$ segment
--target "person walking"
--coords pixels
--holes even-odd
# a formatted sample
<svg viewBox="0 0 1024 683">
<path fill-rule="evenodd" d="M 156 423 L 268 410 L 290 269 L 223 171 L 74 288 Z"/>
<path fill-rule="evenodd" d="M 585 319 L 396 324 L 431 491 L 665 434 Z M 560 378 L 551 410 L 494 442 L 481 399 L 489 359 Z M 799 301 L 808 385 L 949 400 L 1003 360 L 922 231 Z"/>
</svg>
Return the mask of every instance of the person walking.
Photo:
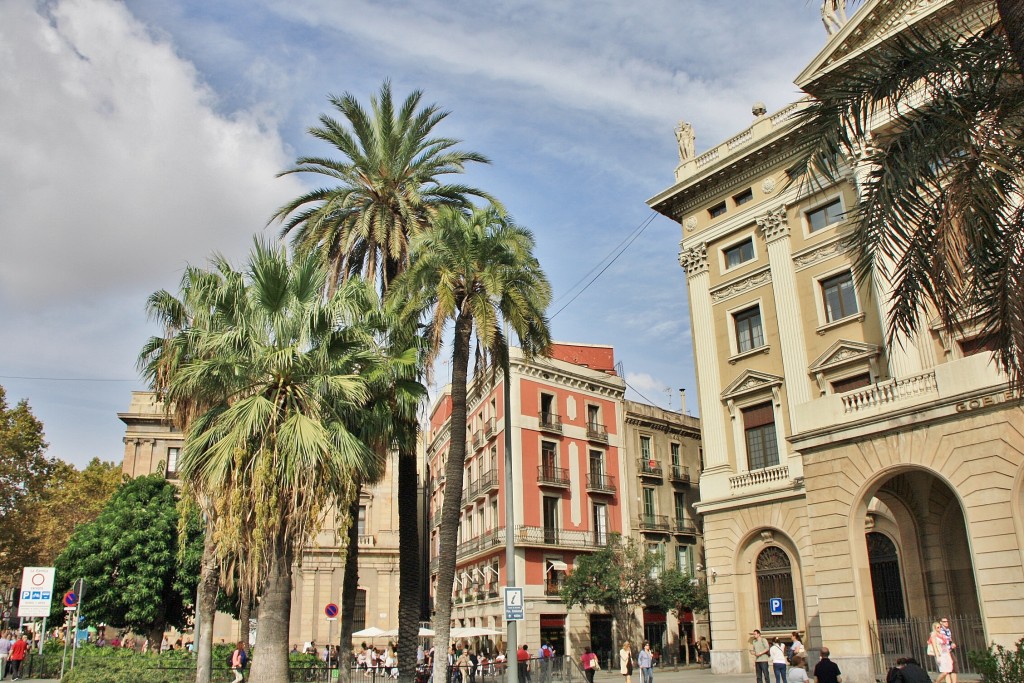
<svg viewBox="0 0 1024 683">
<path fill-rule="evenodd" d="M 595 674 L 600 668 L 598 659 L 589 646 L 585 646 L 583 655 L 581 657 L 581 666 L 582 666 L 588 683 L 594 683 L 594 678 Z"/>
<path fill-rule="evenodd" d="M 538 654 L 541 674 L 541 683 L 550 683 L 551 679 L 551 673 L 553 657 L 553 651 L 547 642 L 543 642 Z"/>
<path fill-rule="evenodd" d="M 632 675 L 634 664 L 630 643 L 625 640 L 619 653 L 620 665 L 620 672 L 624 678 L 624 683 L 632 683 Z"/>
<path fill-rule="evenodd" d="M 239 641 L 231 656 L 231 665 L 234 675 L 233 683 L 239 683 L 243 681 L 243 672 L 247 662 L 247 655 L 243 642 Z"/>
<path fill-rule="evenodd" d="M 759 630 L 755 629 L 751 634 L 751 652 L 754 658 L 755 670 L 755 679 L 756 683 L 771 683 L 769 675 L 770 647 L 767 639 L 763 638 Z"/>
<path fill-rule="evenodd" d="M 803 655 L 806 661 L 806 650 L 800 639 L 800 633 L 794 630 L 791 634 L 791 641 L 789 651 L 789 658 L 791 662 L 797 655 Z"/>
<path fill-rule="evenodd" d="M 12 680 L 18 680 L 21 678 L 23 662 L 27 654 L 29 647 L 29 635 L 26 633 L 12 643 L 9 658 L 9 665 L 12 676 Z"/>
<path fill-rule="evenodd" d="M 8 631 L 2 631 L 0 634 L 0 682 L 4 679 L 6 675 L 7 668 L 10 651 L 13 644 L 11 637 L 12 634 Z"/>
<path fill-rule="evenodd" d="M 830 660 L 830 650 L 824 646 L 819 650 L 820 659 L 814 669 L 814 675 L 815 683 L 842 683 L 842 679 L 841 672 L 838 666 Z"/>
<path fill-rule="evenodd" d="M 942 629 L 940 622 L 934 622 L 932 625 L 932 631 L 929 637 L 927 645 L 928 654 L 934 656 L 939 674 L 939 676 L 935 679 L 935 683 L 943 683 L 947 678 L 952 683 L 953 668 L 954 669 L 950 643 Z"/>
<path fill-rule="evenodd" d="M 769 654 L 774 674 L 775 683 L 786 683 L 787 675 L 787 665 L 788 663 L 786 655 L 785 647 L 779 637 L 775 637 L 769 650 Z"/>
<path fill-rule="evenodd" d="M 957 663 L 957 659 L 954 652 L 957 646 L 953 639 L 948 616 L 939 619 L 940 629 L 945 638 L 951 662 L 951 670 L 949 673 L 949 679 L 950 683 L 957 683 L 957 676 L 958 670 Z"/>
<path fill-rule="evenodd" d="M 701 636 L 697 644 L 697 649 L 700 662 L 700 668 L 706 668 L 710 667 L 710 645 L 705 636 Z"/>
<path fill-rule="evenodd" d="M 527 644 L 523 644 L 517 654 L 518 670 L 520 683 L 528 683 L 531 681 L 530 670 L 530 657 Z"/>
<path fill-rule="evenodd" d="M 641 674 L 641 683 L 653 683 L 653 656 L 649 641 L 644 641 L 641 651 L 637 654 L 637 661 Z"/>
</svg>

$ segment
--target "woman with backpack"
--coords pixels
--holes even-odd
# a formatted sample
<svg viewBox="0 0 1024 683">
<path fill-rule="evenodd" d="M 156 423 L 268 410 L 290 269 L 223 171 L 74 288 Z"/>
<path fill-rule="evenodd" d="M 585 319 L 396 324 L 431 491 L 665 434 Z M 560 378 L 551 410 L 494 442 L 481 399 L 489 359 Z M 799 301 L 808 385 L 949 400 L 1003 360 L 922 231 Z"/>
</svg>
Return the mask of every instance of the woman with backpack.
<svg viewBox="0 0 1024 683">
<path fill-rule="evenodd" d="M 247 662 L 247 655 L 243 642 L 239 641 L 236 648 L 232 653 L 230 657 L 230 664 L 235 676 L 232 683 L 241 683 L 243 680 L 243 671 Z"/>
</svg>

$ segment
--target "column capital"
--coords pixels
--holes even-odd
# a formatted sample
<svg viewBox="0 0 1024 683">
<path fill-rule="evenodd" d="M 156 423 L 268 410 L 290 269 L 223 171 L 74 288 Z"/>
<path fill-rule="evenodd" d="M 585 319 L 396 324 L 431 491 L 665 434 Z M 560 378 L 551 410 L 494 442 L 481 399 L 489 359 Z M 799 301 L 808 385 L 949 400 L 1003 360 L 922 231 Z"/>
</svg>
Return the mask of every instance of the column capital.
<svg viewBox="0 0 1024 683">
<path fill-rule="evenodd" d="M 681 250 L 679 254 L 679 262 L 681 266 L 686 272 L 688 279 L 708 271 L 707 245 L 706 241 L 687 249 Z"/>
<path fill-rule="evenodd" d="M 785 205 L 781 205 L 775 209 L 769 211 L 765 214 L 755 219 L 757 225 L 766 243 L 769 243 L 781 238 L 790 236 L 790 229 Z"/>
</svg>

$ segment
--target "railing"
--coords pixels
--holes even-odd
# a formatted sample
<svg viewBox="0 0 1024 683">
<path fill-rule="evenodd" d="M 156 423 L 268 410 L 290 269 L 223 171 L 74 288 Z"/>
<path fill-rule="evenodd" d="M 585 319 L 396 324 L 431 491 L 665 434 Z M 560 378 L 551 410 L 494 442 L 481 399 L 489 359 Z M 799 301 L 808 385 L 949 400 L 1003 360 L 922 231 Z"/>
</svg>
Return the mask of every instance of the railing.
<svg viewBox="0 0 1024 683">
<path fill-rule="evenodd" d="M 688 467 L 686 466 L 676 465 L 671 465 L 670 479 L 675 482 L 689 484 L 691 480 Z"/>
<path fill-rule="evenodd" d="M 693 523 L 686 519 L 676 518 L 674 521 L 674 526 L 673 531 L 678 534 L 695 535 L 697 534 L 697 528 Z"/>
<path fill-rule="evenodd" d="M 503 683 L 507 682 L 509 667 L 515 665 L 523 668 L 517 669 L 520 682 L 531 679 L 540 683 L 586 683 L 587 679 L 581 668 L 578 656 L 556 656 L 549 658 L 530 657 L 529 663 L 517 664 L 515 660 L 509 661 L 495 661 L 485 655 L 480 657 L 478 666 L 449 667 L 446 677 L 448 681 L 461 681 L 461 683 Z M 617 665 L 613 660 L 611 652 L 603 653 L 601 666 L 611 671 L 613 663 L 617 672 Z M 417 672 L 416 680 L 426 681 L 431 676 L 429 671 Z M 363 681 L 362 672 L 353 672 L 351 681 Z M 385 674 L 378 674 L 381 678 Z M 525 671 L 528 665 L 529 672 Z"/>
<path fill-rule="evenodd" d="M 901 399 L 937 391 L 937 385 L 934 371 L 910 377 L 893 379 L 874 384 L 842 395 L 842 403 L 844 412 L 848 414 L 894 402 Z"/>
<path fill-rule="evenodd" d="M 544 465 L 538 467 L 538 474 L 537 478 L 538 484 L 545 485 L 551 485 L 563 487 L 568 487 L 571 483 L 568 469 L 560 468 Z"/>
<path fill-rule="evenodd" d="M 926 651 L 928 637 L 932 630 L 932 619 L 908 618 L 904 619 L 882 620 L 869 623 L 872 645 L 873 662 L 876 676 L 883 680 L 898 657 L 913 657 L 928 671 L 937 672 L 935 657 L 928 655 Z M 979 616 L 950 616 L 950 629 L 957 647 L 953 652 L 958 673 L 978 674 L 966 653 L 987 649 L 983 623 Z"/>
<path fill-rule="evenodd" d="M 485 427 L 484 429 L 486 437 L 490 437 L 496 433 L 496 421 L 494 417 L 488 418 L 485 422 Z"/>
<path fill-rule="evenodd" d="M 498 474 L 495 468 L 481 474 L 477 481 L 478 486 L 477 491 L 478 496 L 487 494 L 489 491 L 498 487 Z"/>
<path fill-rule="evenodd" d="M 696 164 L 698 169 L 703 168 L 717 160 L 719 157 L 719 150 L 717 147 L 697 157 L 696 158 Z"/>
<path fill-rule="evenodd" d="M 439 557 L 435 557 L 429 560 L 428 570 L 432 573 L 438 570 L 439 566 Z"/>
<path fill-rule="evenodd" d="M 357 544 L 359 548 L 371 548 L 375 546 L 375 536 L 371 534 L 358 534 Z"/>
<path fill-rule="evenodd" d="M 600 547 L 593 532 L 589 532 L 556 528 L 519 525 L 516 529 L 516 544 L 531 545 L 554 545 L 565 547 L 590 549 Z"/>
<path fill-rule="evenodd" d="M 667 515 L 648 515 L 644 514 L 639 517 L 639 526 L 641 530 L 654 531 L 661 531 L 668 532 L 670 527 Z"/>
<path fill-rule="evenodd" d="M 597 474 L 591 473 L 587 475 L 586 484 L 587 490 L 592 492 L 613 493 L 617 491 L 614 477 L 606 474 Z"/>
<path fill-rule="evenodd" d="M 562 431 L 562 423 L 559 415 L 549 412 L 541 411 L 538 415 L 540 429 L 561 433 Z"/>
<path fill-rule="evenodd" d="M 474 433 L 472 438 L 473 448 L 476 449 L 480 447 L 484 444 L 484 438 L 482 430 L 476 430 Z"/>
<path fill-rule="evenodd" d="M 484 533 L 479 536 L 461 543 L 457 546 L 456 555 L 460 559 L 466 556 L 479 552 L 486 551 L 497 546 L 503 545 L 505 540 L 505 531 L 503 527 L 502 529 L 495 529 Z"/>
<path fill-rule="evenodd" d="M 597 442 L 606 443 L 608 442 L 608 434 L 604 425 L 596 422 L 591 422 L 586 425 L 587 437 L 588 440 Z"/>
<path fill-rule="evenodd" d="M 780 465 L 772 467 L 751 471 L 730 477 L 729 481 L 731 489 L 737 489 L 757 485 L 781 481 L 789 480 L 789 472 L 788 465 Z"/>
<path fill-rule="evenodd" d="M 638 460 L 638 470 L 641 476 L 655 477 L 659 478 L 663 477 L 663 470 L 661 464 L 657 461 L 651 458 L 642 458 Z"/>
<path fill-rule="evenodd" d="M 546 579 L 544 587 L 544 594 L 547 596 L 558 596 L 564 584 L 564 580 L 560 578 L 558 579 Z"/>
</svg>

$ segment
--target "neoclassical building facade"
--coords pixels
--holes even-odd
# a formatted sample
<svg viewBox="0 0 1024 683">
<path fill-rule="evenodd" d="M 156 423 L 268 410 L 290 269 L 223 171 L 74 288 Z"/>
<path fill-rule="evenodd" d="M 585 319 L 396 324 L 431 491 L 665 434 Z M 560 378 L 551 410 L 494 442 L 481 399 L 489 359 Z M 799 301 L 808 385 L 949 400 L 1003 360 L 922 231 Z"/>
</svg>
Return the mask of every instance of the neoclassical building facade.
<svg viewBox="0 0 1024 683">
<path fill-rule="evenodd" d="M 654 209 L 678 222 L 682 229 L 680 263 L 686 273 L 700 401 L 704 463 L 697 512 L 703 517 L 715 672 L 752 671 L 751 630 L 786 638 L 795 629 L 811 649 L 827 644 L 849 683 L 874 680 L 897 655 L 912 655 L 925 662 L 925 637 L 932 618 L 952 614 L 962 651 L 993 642 L 1009 646 L 1024 634 L 1024 412 L 986 349 L 968 334 L 958 334 L 925 317 L 919 335 L 887 343 L 885 328 L 892 290 L 888 282 L 855 277 L 851 209 L 857 205 L 860 167 L 851 159 L 846 177 L 833 184 L 791 182 L 787 172 L 804 148 L 804 133 L 793 115 L 807 99 L 770 114 L 756 104 L 752 126 L 695 157 L 680 140 L 681 159 L 673 186 L 648 201 Z M 993 3 L 944 0 L 866 0 L 851 17 L 833 26 L 826 46 L 798 78 L 796 84 L 813 97 L 815 83 L 900 31 L 931 25 L 981 26 L 993 21 Z"/>
</svg>

